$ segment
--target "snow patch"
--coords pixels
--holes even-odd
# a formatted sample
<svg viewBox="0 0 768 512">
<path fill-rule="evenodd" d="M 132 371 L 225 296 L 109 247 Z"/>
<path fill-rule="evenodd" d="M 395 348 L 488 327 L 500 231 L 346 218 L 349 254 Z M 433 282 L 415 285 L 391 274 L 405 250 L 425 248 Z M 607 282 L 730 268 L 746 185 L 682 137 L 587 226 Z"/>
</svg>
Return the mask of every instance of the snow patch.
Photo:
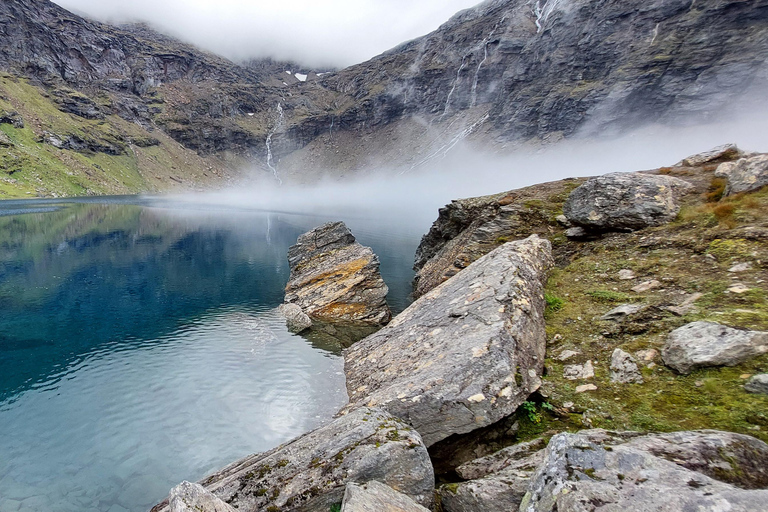
<svg viewBox="0 0 768 512">
<path fill-rule="evenodd" d="M 299 81 L 304 82 L 306 81 L 308 76 L 307 74 L 295 73 L 295 75 L 294 75 Z"/>
</svg>

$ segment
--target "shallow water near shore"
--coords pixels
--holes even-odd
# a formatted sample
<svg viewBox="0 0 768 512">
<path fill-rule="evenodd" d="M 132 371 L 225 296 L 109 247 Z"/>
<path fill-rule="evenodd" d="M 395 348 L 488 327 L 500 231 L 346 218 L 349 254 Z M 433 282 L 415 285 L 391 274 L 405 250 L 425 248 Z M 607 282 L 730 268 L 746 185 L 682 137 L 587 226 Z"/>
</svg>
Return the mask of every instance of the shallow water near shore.
<svg viewBox="0 0 768 512">
<path fill-rule="evenodd" d="M 240 457 L 271 448 L 328 420 L 347 401 L 339 346 L 317 346 L 289 332 L 273 310 L 281 301 L 289 272 L 285 254 L 298 235 L 328 220 L 345 220 L 362 244 L 372 246 L 380 258 L 383 277 L 390 287 L 390 304 L 396 313 L 408 306 L 413 257 L 422 229 L 380 218 L 295 215 L 209 205 L 205 207 L 170 200 L 129 197 L 63 202 L 43 200 L 0 202 L 0 508 L 3 512 L 52 510 L 114 512 L 147 510 L 181 480 L 194 480 Z"/>
</svg>

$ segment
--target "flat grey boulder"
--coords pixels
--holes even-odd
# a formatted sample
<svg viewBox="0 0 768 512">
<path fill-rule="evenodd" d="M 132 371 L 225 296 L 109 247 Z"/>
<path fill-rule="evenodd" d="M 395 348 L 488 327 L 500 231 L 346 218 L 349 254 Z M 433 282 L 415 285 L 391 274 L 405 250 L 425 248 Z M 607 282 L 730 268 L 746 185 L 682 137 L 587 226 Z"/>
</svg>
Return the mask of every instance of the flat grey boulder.
<svg viewBox="0 0 768 512">
<path fill-rule="evenodd" d="M 763 332 L 738 330 L 713 322 L 698 321 L 686 325 L 671 332 L 662 351 L 662 358 L 665 364 L 682 374 L 687 374 L 698 368 L 718 366 L 735 366 L 757 356 L 768 352 L 768 333 Z"/>
<path fill-rule="evenodd" d="M 717 431 L 682 432 L 637 437 L 635 433 L 612 433 L 596 430 L 572 434 L 558 434 L 552 438 L 545 452 L 544 462 L 529 482 L 528 490 L 519 507 L 520 512 L 571 512 L 591 510 L 671 511 L 696 510 L 741 512 L 764 510 L 768 494 L 768 445 L 749 436 Z"/>
<path fill-rule="evenodd" d="M 169 500 L 170 512 L 235 512 L 235 510 L 199 484 L 189 482 L 185 481 L 171 490 Z"/>
<path fill-rule="evenodd" d="M 593 231 L 631 231 L 664 224 L 674 219 L 680 210 L 679 197 L 694 190 L 694 186 L 683 180 L 669 176 L 634 173 L 612 173 L 590 179 L 571 193 L 564 205 L 564 214 L 574 224 Z"/>
<path fill-rule="evenodd" d="M 362 485 L 351 483 L 347 485 L 342 506 L 341 512 L 430 512 L 427 508 L 420 505 L 407 496 L 394 490 L 386 485 L 374 480 Z"/>
<path fill-rule="evenodd" d="M 382 410 L 361 408 L 328 424 L 268 452 L 252 455 L 234 463 L 200 482 L 209 491 L 228 504 L 241 512 L 253 512 L 277 509 L 281 511 L 302 511 L 329 510 L 332 505 L 341 503 L 347 483 L 362 483 L 377 480 L 410 497 L 420 504 L 430 506 L 433 499 L 434 473 L 429 456 L 418 432 Z M 169 511 L 165 501 L 154 508 L 153 512 Z"/>
<path fill-rule="evenodd" d="M 550 243 L 534 235 L 527 239 L 507 243 L 476 261 L 463 271 L 420 298 L 383 329 L 352 346 L 344 352 L 347 387 L 350 399 L 347 411 L 366 405 L 381 407 L 412 425 L 429 446 L 453 434 L 463 434 L 491 424 L 514 412 L 541 384 L 546 341 L 543 316 L 544 304 L 543 288 L 549 270 L 553 264 Z"/>
<path fill-rule="evenodd" d="M 612 354 L 610 369 L 610 378 L 612 382 L 625 383 L 637 383 L 642 384 L 644 380 L 633 356 L 617 347 Z"/>
<path fill-rule="evenodd" d="M 760 374 L 752 376 L 745 385 L 745 390 L 751 393 L 755 393 L 768 394 L 768 374 Z"/>
<path fill-rule="evenodd" d="M 613 309 L 600 317 L 600 320 L 618 322 L 645 309 L 645 306 L 641 305 L 624 304 Z"/>
<path fill-rule="evenodd" d="M 710 163 L 726 160 L 734 160 L 744 156 L 744 153 L 738 148 L 736 144 L 731 143 L 715 147 L 711 150 L 687 157 L 677 164 L 676 167 L 684 166 L 691 167 L 701 166 Z"/>
<path fill-rule="evenodd" d="M 288 257 L 291 274 L 285 290 L 285 302 L 300 307 L 310 318 L 326 322 L 343 322 L 355 324 L 383 325 L 391 319 L 391 313 L 386 301 L 388 289 L 379 272 L 379 260 L 371 249 L 356 242 L 353 235 L 342 221 L 323 225 L 299 236 L 297 243 L 289 249 Z"/>
<path fill-rule="evenodd" d="M 714 175 L 727 179 L 726 188 L 724 192 L 725 196 L 759 189 L 764 186 L 768 185 L 768 154 L 759 154 L 753 156 L 742 158 L 735 162 L 726 162 L 719 165 Z"/>
</svg>

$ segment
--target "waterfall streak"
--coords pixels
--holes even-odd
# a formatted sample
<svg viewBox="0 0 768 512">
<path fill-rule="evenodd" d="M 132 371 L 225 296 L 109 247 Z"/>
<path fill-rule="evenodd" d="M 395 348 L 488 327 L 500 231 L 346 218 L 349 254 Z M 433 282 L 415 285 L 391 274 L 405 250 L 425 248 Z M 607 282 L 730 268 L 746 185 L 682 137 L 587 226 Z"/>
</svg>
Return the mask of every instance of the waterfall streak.
<svg viewBox="0 0 768 512">
<path fill-rule="evenodd" d="M 476 128 L 478 127 L 490 118 L 490 113 L 488 112 L 477 121 L 454 136 L 451 140 L 444 144 L 434 152 L 420 161 L 414 164 L 409 168 L 398 173 L 402 175 L 407 173 L 439 157 L 445 158 L 450 151 L 460 142 L 475 131 Z"/>
<path fill-rule="evenodd" d="M 276 123 L 266 138 L 267 158 L 267 166 L 272 172 L 275 179 L 280 186 L 283 183 L 278 174 L 277 169 L 273 165 L 273 155 L 271 147 L 272 138 L 279 128 L 281 128 L 284 122 L 284 112 L 281 103 L 278 103 L 277 109 L 278 115 Z"/>
<path fill-rule="evenodd" d="M 456 78 L 450 91 L 447 97 L 445 105 L 443 114 L 441 118 L 445 116 L 448 110 L 451 98 L 456 89 L 458 83 L 460 78 L 460 74 L 465 66 L 466 60 L 466 55 L 462 59 L 461 64 L 457 72 Z"/>
</svg>

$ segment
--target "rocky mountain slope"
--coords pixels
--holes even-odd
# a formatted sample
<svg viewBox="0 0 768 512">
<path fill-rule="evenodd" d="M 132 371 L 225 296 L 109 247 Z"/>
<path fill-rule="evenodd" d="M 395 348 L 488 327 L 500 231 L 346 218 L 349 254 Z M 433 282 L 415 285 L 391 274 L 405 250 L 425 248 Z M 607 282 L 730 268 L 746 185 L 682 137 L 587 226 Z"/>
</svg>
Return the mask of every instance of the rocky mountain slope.
<svg viewBox="0 0 768 512">
<path fill-rule="evenodd" d="M 166 189 L 182 185 L 190 189 L 237 176 L 236 170 L 248 167 L 267 178 L 309 181 L 325 170 L 336 176 L 384 161 L 405 171 L 427 165 L 464 140 L 488 149 L 624 130 L 644 122 L 689 122 L 714 118 L 732 110 L 736 98 L 765 89 L 768 73 L 768 0 L 656 0 L 652 2 L 607 0 L 490 0 L 458 14 L 432 34 L 406 43 L 367 62 L 333 73 L 316 73 L 289 63 L 258 61 L 238 65 L 156 33 L 143 26 L 112 27 L 75 16 L 47 0 L 7 0 L 0 5 L 0 142 L 3 146 L 1 193 L 9 195 L 109 193 Z"/>
</svg>

